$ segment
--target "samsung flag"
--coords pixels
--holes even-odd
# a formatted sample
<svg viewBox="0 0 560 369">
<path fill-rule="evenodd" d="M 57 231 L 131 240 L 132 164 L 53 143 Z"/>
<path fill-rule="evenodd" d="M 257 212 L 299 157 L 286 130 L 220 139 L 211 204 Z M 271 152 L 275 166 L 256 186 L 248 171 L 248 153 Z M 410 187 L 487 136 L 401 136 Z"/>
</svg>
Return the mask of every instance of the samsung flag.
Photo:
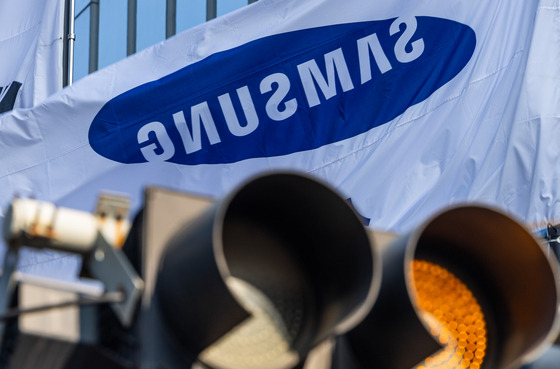
<svg viewBox="0 0 560 369">
<path fill-rule="evenodd" d="M 435 211 L 456 202 L 475 201 L 495 204 L 533 225 L 560 216 L 560 176 L 558 139 L 560 135 L 560 38 L 558 1 L 541 1 L 465 2 L 434 1 L 415 4 L 401 1 L 374 2 L 362 0 L 264 0 L 183 33 L 83 79 L 33 109 L 6 114 L 0 118 L 0 203 L 4 210 L 14 194 L 48 200 L 63 205 L 91 211 L 101 190 L 129 193 L 137 210 L 144 186 L 157 185 L 218 197 L 251 175 L 267 170 L 296 169 L 319 177 L 341 190 L 374 228 L 403 232 Z M 21 269 L 54 273 L 72 265 L 74 260 L 47 253 L 27 254 Z"/>
<path fill-rule="evenodd" d="M 18 107 L 24 108 L 31 107 L 62 88 L 62 64 L 64 23 L 63 18 L 64 0 L 24 0 L 12 1 L 0 1 L 0 114 Z"/>
</svg>

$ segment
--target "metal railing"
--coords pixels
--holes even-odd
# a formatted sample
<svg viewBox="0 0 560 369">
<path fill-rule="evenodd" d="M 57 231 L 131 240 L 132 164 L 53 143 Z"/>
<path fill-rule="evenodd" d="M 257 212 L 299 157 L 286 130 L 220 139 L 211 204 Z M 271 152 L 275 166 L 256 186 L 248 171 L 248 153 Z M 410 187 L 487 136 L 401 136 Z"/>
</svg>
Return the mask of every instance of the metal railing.
<svg viewBox="0 0 560 369">
<path fill-rule="evenodd" d="M 75 20 L 83 14 L 86 10 L 90 9 L 89 32 L 88 72 L 91 73 L 95 71 L 99 68 L 99 44 L 100 0 L 91 0 L 81 9 L 75 15 L 75 0 L 67 0 L 67 31 L 67 36 L 66 52 L 67 58 L 65 68 L 66 85 L 71 85 L 73 80 L 74 60 L 74 42 L 76 38 L 74 27 Z M 128 0 L 127 9 L 127 29 L 126 56 L 136 53 L 137 35 L 137 0 Z M 166 0 L 165 38 L 169 38 L 177 33 L 177 0 Z M 206 0 L 206 21 L 217 18 L 217 0 Z M 255 2 L 258 0 L 248 0 L 247 5 Z"/>
</svg>

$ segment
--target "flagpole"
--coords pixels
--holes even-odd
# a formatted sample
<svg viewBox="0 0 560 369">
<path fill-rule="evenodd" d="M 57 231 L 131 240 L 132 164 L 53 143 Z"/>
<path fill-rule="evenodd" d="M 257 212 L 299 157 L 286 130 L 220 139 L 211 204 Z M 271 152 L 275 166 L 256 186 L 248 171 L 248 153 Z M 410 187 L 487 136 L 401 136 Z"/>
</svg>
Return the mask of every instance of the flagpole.
<svg viewBox="0 0 560 369">
<path fill-rule="evenodd" d="M 90 8 L 90 31 L 89 38 L 90 42 L 89 47 L 89 73 L 92 73 L 98 70 L 99 58 L 98 59 L 99 51 L 99 36 L 100 4 L 99 0 L 91 0 L 89 4 Z"/>
<path fill-rule="evenodd" d="M 166 5 L 166 38 L 168 38 L 176 34 L 176 14 L 177 0 L 167 0 Z"/>
<path fill-rule="evenodd" d="M 127 17 L 127 56 L 134 54 L 136 51 L 137 27 L 137 0 L 128 0 Z"/>
<path fill-rule="evenodd" d="M 212 19 L 216 18 L 217 14 L 217 0 L 207 0 L 207 5 L 206 20 L 208 21 Z"/>
<path fill-rule="evenodd" d="M 68 61 L 67 77 L 68 85 L 72 85 L 73 79 L 73 72 L 74 50 L 74 43 L 76 38 L 75 31 L 75 21 L 74 17 L 75 9 L 75 0 L 69 0 L 68 25 L 69 29 L 67 37 L 68 47 L 68 58 L 67 63 Z"/>
</svg>

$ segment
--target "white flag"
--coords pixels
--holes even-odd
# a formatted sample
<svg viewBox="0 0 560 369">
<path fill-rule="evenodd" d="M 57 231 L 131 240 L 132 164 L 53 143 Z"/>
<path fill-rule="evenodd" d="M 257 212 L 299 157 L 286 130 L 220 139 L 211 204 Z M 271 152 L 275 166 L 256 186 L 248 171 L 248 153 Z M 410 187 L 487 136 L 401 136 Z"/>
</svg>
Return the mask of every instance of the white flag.
<svg viewBox="0 0 560 369">
<path fill-rule="evenodd" d="M 187 31 L 83 79 L 33 109 L 6 114 L 0 118 L 0 204 L 5 208 L 13 195 L 31 196 L 75 208 L 91 211 L 101 190 L 129 193 L 136 211 L 141 205 L 142 191 L 148 185 L 158 185 L 219 198 L 250 176 L 266 170 L 292 169 L 310 173 L 338 188 L 350 200 L 372 228 L 403 232 L 438 210 L 456 202 L 473 201 L 494 204 L 532 224 L 560 217 L 560 176 L 558 139 L 560 135 L 560 47 L 559 12 L 557 0 L 474 1 L 457 3 L 446 1 L 421 2 L 348 0 L 262 0 L 243 9 Z M 56 254 L 29 253 L 20 266 L 24 270 L 60 272 L 62 262 Z"/>
<path fill-rule="evenodd" d="M 63 18 L 64 0 L 20 0 L 18 1 L 0 1 L 0 114 L 15 108 L 24 108 L 31 107 L 62 88 L 62 64 L 64 23 Z"/>
</svg>

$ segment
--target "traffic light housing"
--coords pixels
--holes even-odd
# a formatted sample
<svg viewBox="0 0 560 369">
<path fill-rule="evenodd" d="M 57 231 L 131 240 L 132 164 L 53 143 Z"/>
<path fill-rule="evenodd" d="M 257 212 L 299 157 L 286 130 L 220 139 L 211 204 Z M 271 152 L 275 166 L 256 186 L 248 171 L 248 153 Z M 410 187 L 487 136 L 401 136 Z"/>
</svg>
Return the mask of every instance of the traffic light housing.
<svg viewBox="0 0 560 369">
<path fill-rule="evenodd" d="M 133 227 L 132 232 L 138 232 L 143 258 L 141 274 L 147 286 L 141 311 L 139 317 L 140 339 L 147 348 L 141 352 L 141 368 L 163 363 L 170 368 L 180 367 L 181 363 L 198 361 L 207 367 L 226 368 L 284 368 L 297 366 L 313 347 L 326 338 L 341 334 L 357 324 L 367 313 L 375 301 L 380 281 L 380 261 L 358 216 L 345 200 L 329 187 L 308 176 L 284 172 L 259 176 L 240 186 L 221 201 L 213 202 L 181 193 L 154 188 L 147 190 L 141 218 Z M 181 347 L 171 353 L 169 347 Z"/>
<path fill-rule="evenodd" d="M 399 238 L 382 248 L 383 272 L 381 289 L 376 303 L 363 322 L 347 334 L 338 338 L 338 346 L 333 359 L 336 368 L 408 368 L 420 364 L 415 357 L 408 358 L 410 352 L 414 353 L 417 344 L 425 342 L 423 333 L 434 329 L 434 321 L 439 322 L 447 337 L 443 341 L 441 332 L 431 332 L 445 346 L 453 346 L 450 355 L 425 361 L 421 367 L 452 368 L 451 362 L 466 368 L 516 368 L 536 358 L 555 338 L 559 332 L 558 311 L 558 266 L 547 257 L 541 244 L 521 225 L 510 217 L 496 210 L 484 206 L 466 205 L 444 210 L 407 235 Z M 425 292 L 421 279 L 444 273 L 446 278 L 460 281 L 465 292 L 459 297 L 457 281 L 453 290 L 448 290 L 440 283 L 440 290 L 431 292 L 428 303 L 435 306 L 429 311 L 423 308 L 420 292 Z M 473 307 L 479 306 L 481 314 L 468 313 L 460 317 L 461 311 L 453 311 L 445 299 L 450 294 L 455 298 L 468 298 Z M 476 338 L 476 325 L 480 324 L 482 337 Z M 482 316 L 485 323 L 476 323 L 474 319 Z M 457 321 L 463 325 L 464 331 L 457 330 Z M 469 324 L 463 324 L 463 320 L 468 315 Z M 470 323 L 474 328 L 467 332 Z M 420 268 L 426 268 L 423 276 Z M 468 306 L 465 299 L 461 305 Z"/>
</svg>

